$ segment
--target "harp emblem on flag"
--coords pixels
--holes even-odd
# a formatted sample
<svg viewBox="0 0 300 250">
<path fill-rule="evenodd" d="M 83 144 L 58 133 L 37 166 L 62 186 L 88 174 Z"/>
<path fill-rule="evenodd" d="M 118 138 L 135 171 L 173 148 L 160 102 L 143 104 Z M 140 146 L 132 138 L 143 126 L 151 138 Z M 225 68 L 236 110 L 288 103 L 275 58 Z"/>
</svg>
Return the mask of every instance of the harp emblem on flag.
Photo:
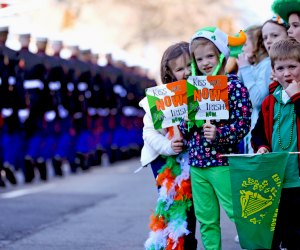
<svg viewBox="0 0 300 250">
<path fill-rule="evenodd" d="M 264 180 L 261 182 L 257 180 L 250 178 L 242 182 L 242 188 L 240 191 L 241 218 L 249 219 L 251 223 L 256 224 L 260 224 L 265 217 L 268 212 L 266 208 L 270 207 L 273 203 L 275 198 L 276 198 L 279 186 L 276 184 L 280 183 L 280 178 L 278 181 L 278 175 L 276 174 L 272 176 L 272 184 L 270 184 L 268 180 Z"/>
<path fill-rule="evenodd" d="M 241 196 L 240 200 L 242 208 L 242 217 L 245 218 L 246 218 L 251 215 L 257 213 L 267 207 L 271 205 L 274 198 L 273 196 L 269 196 L 269 198 L 266 198 L 256 192 L 241 190 Z"/>
</svg>

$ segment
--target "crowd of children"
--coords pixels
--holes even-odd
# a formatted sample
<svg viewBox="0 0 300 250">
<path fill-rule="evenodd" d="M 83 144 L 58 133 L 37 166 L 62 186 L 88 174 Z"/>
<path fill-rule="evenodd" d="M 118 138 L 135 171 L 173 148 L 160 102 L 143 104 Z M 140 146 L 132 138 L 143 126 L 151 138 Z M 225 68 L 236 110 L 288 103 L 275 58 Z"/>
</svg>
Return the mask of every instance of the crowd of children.
<svg viewBox="0 0 300 250">
<path fill-rule="evenodd" d="M 159 187 L 159 202 L 162 198 L 161 184 L 171 176 L 162 175 L 170 162 L 169 158 L 178 160 L 177 168 L 184 172 L 188 164 L 189 174 L 188 179 L 191 183 L 192 198 L 194 213 L 199 223 L 203 249 L 222 250 L 220 220 L 220 204 L 230 219 L 234 221 L 228 157 L 222 155 L 241 153 L 240 143 L 245 144 L 242 153 L 299 152 L 300 143 L 298 139 L 300 132 L 300 2 L 296 0 L 275 0 L 272 6 L 275 16 L 262 24 L 246 28 L 247 39 L 240 54 L 236 60 L 238 72 L 230 73 L 225 71 L 230 52 L 227 35 L 216 27 L 206 27 L 199 30 L 193 35 L 189 43 L 183 42 L 170 46 L 163 55 L 161 67 L 162 84 L 185 79 L 190 75 L 205 76 L 226 75 L 228 82 L 229 119 L 205 121 L 200 127 L 184 118 L 179 124 L 180 136 L 174 134 L 174 127 L 159 131 L 154 129 L 148 104 L 145 98 L 140 104 L 145 110 L 143 137 L 142 166 L 151 165 Z M 288 156 L 277 220 L 271 249 L 300 249 L 300 170 L 300 159 L 296 153 Z M 154 214 L 156 218 L 152 223 L 150 236 L 145 244 L 145 249 L 197 249 L 197 241 L 192 245 L 183 245 L 190 234 L 195 240 L 195 223 L 192 221 L 193 229 L 189 228 L 191 212 L 185 211 L 186 231 L 182 230 L 179 234 L 176 228 L 170 228 L 171 221 L 164 217 L 160 218 L 160 214 L 157 208 Z M 155 222 L 164 224 L 161 228 L 165 235 L 158 236 Z M 181 192 L 179 188 L 172 192 L 173 198 Z M 172 200 L 166 210 L 172 210 Z M 163 189 L 163 195 L 169 195 L 167 190 Z"/>
</svg>

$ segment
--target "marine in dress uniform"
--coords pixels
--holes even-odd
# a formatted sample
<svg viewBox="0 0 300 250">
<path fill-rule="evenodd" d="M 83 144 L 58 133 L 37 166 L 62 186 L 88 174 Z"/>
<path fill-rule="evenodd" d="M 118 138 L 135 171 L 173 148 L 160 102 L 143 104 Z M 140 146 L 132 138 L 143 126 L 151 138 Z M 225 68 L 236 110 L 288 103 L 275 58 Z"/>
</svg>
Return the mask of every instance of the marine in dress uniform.
<svg viewBox="0 0 300 250">
<path fill-rule="evenodd" d="M 71 138 L 69 134 L 70 124 L 70 112 L 68 109 L 68 91 L 67 87 L 68 81 L 68 69 L 66 60 L 65 60 L 60 57 L 60 53 L 63 47 L 63 44 L 61 40 L 50 40 L 50 44 L 52 51 L 53 55 L 49 57 L 49 70 L 47 78 L 47 82 L 49 87 L 50 93 L 50 103 L 55 114 L 53 134 L 56 141 L 55 145 L 56 143 L 54 155 L 51 160 L 55 175 L 58 176 L 63 176 L 62 165 L 64 160 L 68 158 L 68 153 L 70 145 Z"/>
<path fill-rule="evenodd" d="M 105 107 L 105 99 L 103 99 L 105 96 L 104 88 L 103 87 L 105 83 L 104 80 L 104 73 L 103 68 L 98 63 L 98 54 L 90 53 L 89 60 L 85 62 L 88 63 L 90 67 L 91 75 L 91 86 L 90 90 L 91 92 L 91 96 L 88 100 L 89 129 L 90 133 L 90 148 L 88 164 L 90 166 L 100 166 L 103 153 L 106 149 L 100 144 L 101 139 L 104 135 L 103 117 L 101 112 L 103 107 Z"/>
<path fill-rule="evenodd" d="M 78 45 L 73 45 L 68 47 L 71 51 L 71 56 L 68 61 L 70 70 L 69 73 L 72 78 L 72 98 L 70 98 L 70 107 L 72 123 L 71 122 L 72 140 L 73 146 L 72 146 L 74 157 L 70 157 L 69 162 L 71 167 L 71 171 L 76 172 L 80 168 L 83 170 L 88 170 L 87 157 L 89 151 L 88 142 L 89 137 L 87 128 L 88 124 L 87 108 L 88 109 L 87 103 L 87 99 L 91 97 L 90 89 L 91 73 L 87 64 L 80 60 L 80 51 Z"/>
<path fill-rule="evenodd" d="M 46 111 L 44 117 L 44 126 L 43 141 L 40 156 L 40 164 L 46 165 L 46 160 L 51 160 L 55 175 L 58 176 L 63 176 L 62 168 L 62 163 L 64 155 L 61 149 L 61 140 L 63 127 L 68 123 L 63 124 L 65 119 L 68 119 L 68 112 L 63 104 L 63 94 L 62 92 L 66 84 L 64 80 L 65 78 L 65 73 L 63 67 L 62 59 L 56 56 L 50 56 L 46 54 L 46 47 L 48 43 L 47 38 L 41 37 L 35 40 L 38 49 L 37 54 L 40 58 L 41 57 L 46 68 L 47 72 L 44 83 L 46 95 L 45 105 Z M 66 143 L 64 146 L 69 147 Z"/>
<path fill-rule="evenodd" d="M 0 168 L 0 172 L 3 171 L 7 180 L 12 184 L 16 184 L 17 182 L 14 173 L 18 166 L 18 161 L 19 157 L 18 153 L 20 149 L 21 142 L 19 136 L 20 131 L 19 128 L 17 99 L 16 76 L 16 66 L 18 62 L 18 56 L 17 52 L 7 47 L 6 43 L 9 31 L 9 26 L 0 26 L 0 38 L 1 62 L 0 68 L 1 72 L 0 85 L 1 98 L 0 108 L 3 122 L 1 130 L 1 141 L 2 147 L 1 152 L 2 156 Z M 0 180 L 0 186 L 5 186 L 5 182 Z M 12 147 L 7 147 L 7 145 L 15 145 Z"/>
<path fill-rule="evenodd" d="M 21 103 L 23 111 L 21 119 L 23 120 L 25 133 L 24 141 L 26 142 L 25 157 L 24 156 L 25 168 L 24 172 L 25 178 L 25 182 L 28 183 L 34 179 L 35 173 L 34 169 L 37 167 L 40 174 L 40 178 L 43 180 L 47 180 L 47 174 L 46 167 L 43 161 L 39 161 L 41 144 L 43 140 L 43 125 L 46 109 L 44 101 L 47 99 L 47 92 L 45 86 L 46 68 L 44 64 L 43 58 L 29 51 L 29 45 L 31 37 L 30 33 L 19 34 L 19 41 L 21 45 L 21 48 L 19 52 L 19 64 L 17 78 L 22 87 L 22 92 L 21 97 L 23 97 Z"/>
</svg>

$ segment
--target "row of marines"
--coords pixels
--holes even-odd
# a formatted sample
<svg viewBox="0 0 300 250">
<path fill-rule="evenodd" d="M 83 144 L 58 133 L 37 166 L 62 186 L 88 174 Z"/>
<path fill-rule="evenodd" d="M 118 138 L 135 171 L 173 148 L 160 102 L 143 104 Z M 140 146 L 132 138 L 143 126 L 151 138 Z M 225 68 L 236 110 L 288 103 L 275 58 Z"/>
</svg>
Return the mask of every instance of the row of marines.
<svg viewBox="0 0 300 250">
<path fill-rule="evenodd" d="M 24 182 L 29 183 L 34 180 L 36 173 L 40 174 L 40 179 L 46 181 L 48 177 L 47 170 L 47 163 L 51 163 L 55 176 L 63 176 L 62 165 L 66 160 L 71 172 L 75 172 L 79 169 L 86 170 L 91 166 L 101 164 L 102 153 L 106 153 L 111 163 L 138 155 L 143 143 L 141 140 L 143 111 L 139 109 L 138 102 L 143 97 L 145 88 L 156 85 L 141 68 L 114 65 L 111 55 L 107 55 L 107 66 L 100 66 L 91 60 L 89 52 L 85 51 L 79 56 L 79 49 L 73 49 L 70 59 L 61 59 L 60 54 L 61 47 L 55 51 L 52 57 L 46 54 L 46 40 L 36 41 L 37 53 L 33 53 L 29 50 L 30 34 L 19 36 L 21 48 L 18 52 L 5 46 L 8 30 L 0 30 L 0 37 L 0 173 L 0 186 L 5 186 L 5 177 L 11 184 L 16 184 L 15 171 L 22 171 L 24 178 Z"/>
</svg>

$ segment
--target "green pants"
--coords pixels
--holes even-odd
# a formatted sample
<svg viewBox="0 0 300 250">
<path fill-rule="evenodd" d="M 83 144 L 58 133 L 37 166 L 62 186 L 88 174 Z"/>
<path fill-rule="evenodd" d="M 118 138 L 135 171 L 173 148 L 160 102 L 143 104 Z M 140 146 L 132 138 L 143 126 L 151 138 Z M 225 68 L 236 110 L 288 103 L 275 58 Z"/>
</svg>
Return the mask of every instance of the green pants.
<svg viewBox="0 0 300 250">
<path fill-rule="evenodd" d="M 195 211 L 196 218 L 200 223 L 200 231 L 203 245 L 206 250 L 220 250 L 221 248 L 220 208 L 220 203 L 223 208 L 231 220 L 233 221 L 233 211 L 231 187 L 230 180 L 229 167 L 223 166 L 221 167 L 215 167 L 203 168 L 191 167 L 191 176 L 192 192 Z"/>
</svg>

